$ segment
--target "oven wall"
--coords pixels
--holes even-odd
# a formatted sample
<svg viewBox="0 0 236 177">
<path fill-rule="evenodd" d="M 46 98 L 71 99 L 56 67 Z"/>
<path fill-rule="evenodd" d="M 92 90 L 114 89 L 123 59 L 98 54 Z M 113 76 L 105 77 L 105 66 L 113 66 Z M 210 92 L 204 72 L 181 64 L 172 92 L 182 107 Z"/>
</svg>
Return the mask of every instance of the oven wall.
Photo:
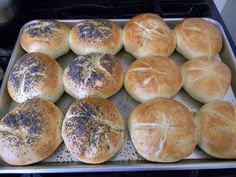
<svg viewBox="0 0 236 177">
<path fill-rule="evenodd" d="M 215 3 L 217 8 L 220 13 L 221 13 L 227 1 L 228 0 L 214 0 L 214 4 Z"/>
<path fill-rule="evenodd" d="M 233 39 L 235 46 L 236 44 L 236 25 L 234 17 L 235 15 L 236 5 L 236 1 L 234 0 L 227 0 L 226 4 L 225 4 L 221 14 L 224 21 Z"/>
</svg>

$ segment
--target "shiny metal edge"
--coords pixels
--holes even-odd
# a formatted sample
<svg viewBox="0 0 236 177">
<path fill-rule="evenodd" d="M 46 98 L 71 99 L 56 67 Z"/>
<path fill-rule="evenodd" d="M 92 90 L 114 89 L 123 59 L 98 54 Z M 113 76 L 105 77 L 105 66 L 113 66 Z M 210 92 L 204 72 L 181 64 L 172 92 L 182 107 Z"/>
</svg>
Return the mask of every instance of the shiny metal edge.
<svg viewBox="0 0 236 177">
<path fill-rule="evenodd" d="M 79 172 L 83 173 L 88 172 L 118 172 L 141 171 L 150 171 L 173 170 L 191 170 L 202 169 L 200 170 L 207 169 L 219 169 L 236 168 L 236 161 L 230 161 L 226 160 L 222 161 L 218 160 L 211 159 L 213 160 L 197 160 L 200 162 L 196 163 L 196 160 L 184 160 L 177 163 L 171 163 L 167 164 L 159 163 L 148 163 L 144 161 L 126 162 L 128 161 L 120 162 L 112 162 L 99 165 L 93 165 L 77 163 L 40 163 L 36 165 L 26 166 L 18 166 L 14 167 L 10 166 L 1 166 L 0 174 L 9 173 L 72 173 Z"/>
<path fill-rule="evenodd" d="M 181 170 L 204 169 L 219 169 L 236 168 L 236 160 L 229 160 L 207 159 L 199 159 L 187 160 L 188 159 L 173 163 L 151 163 L 147 161 L 118 161 L 108 162 L 104 164 L 97 165 L 93 165 L 85 164 L 79 162 L 65 163 L 58 163 L 54 162 L 50 163 L 41 162 L 34 165 L 26 166 L 11 166 L 1 161 L 0 168 L 0 174 L 9 173 L 64 173 L 87 172 L 112 172 L 135 171 L 149 171 L 172 170 Z M 229 66 L 232 72 L 232 85 L 234 93 L 236 96 L 236 60 L 234 56 L 233 52 L 222 27 L 220 23 L 213 19 L 209 18 L 203 18 L 213 23 L 220 28 L 224 39 L 224 47 L 220 53 L 221 58 L 223 58 L 225 63 Z M 9 63 L 3 81 L 2 85 L 6 85 L 9 73 L 15 61 L 14 59 L 16 56 L 17 50 L 20 43 L 18 37 Z M 169 18 L 167 19 L 163 19 L 167 22 L 172 22 L 177 23 L 184 18 Z M 2 99 L 0 102 L 0 107 L 2 108 L 7 107 L 7 103 L 8 105 L 12 101 L 7 99 L 2 102 Z M 6 92 L 6 88 L 2 87 L 0 91 L 0 98 L 5 97 Z M 110 19 L 116 22 L 123 23 L 128 21 L 128 19 Z M 78 22 L 80 20 L 62 20 L 58 19 L 58 21 L 72 23 Z M 0 113 L 1 118 L 5 113 L 1 108 Z M 22 26 L 22 28 L 27 24 L 33 22 L 31 21 Z M 172 28 L 174 26 L 169 26 Z"/>
</svg>

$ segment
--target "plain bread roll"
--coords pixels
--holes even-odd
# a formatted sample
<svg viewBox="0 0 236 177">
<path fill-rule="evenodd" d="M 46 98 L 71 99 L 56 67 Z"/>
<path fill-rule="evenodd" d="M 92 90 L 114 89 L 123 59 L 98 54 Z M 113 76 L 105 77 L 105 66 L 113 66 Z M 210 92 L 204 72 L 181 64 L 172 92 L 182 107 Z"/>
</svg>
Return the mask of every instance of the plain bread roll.
<svg viewBox="0 0 236 177">
<path fill-rule="evenodd" d="M 184 84 L 183 86 L 186 91 L 195 99 L 200 102 L 205 103 L 210 102 L 216 100 L 223 99 L 227 91 L 230 86 L 231 80 L 231 72 L 229 68 L 223 63 L 215 59 L 208 59 L 207 57 L 203 57 L 205 58 L 202 58 L 191 60 L 185 63 L 182 67 L 182 73 Z"/>
<path fill-rule="evenodd" d="M 133 55 L 137 59 L 141 58 L 157 56 L 163 56 L 167 57 L 171 55 L 175 49 L 176 45 L 175 36 L 174 34 L 167 25 L 162 19 L 161 17 L 156 14 L 147 13 L 141 14 L 140 14 L 134 17 L 127 22 L 123 30 L 124 32 L 123 38 L 125 51 Z"/>
<path fill-rule="evenodd" d="M 216 101 L 205 104 L 196 115 L 197 128 L 198 136 L 198 146 L 208 154 L 212 156 L 217 158 L 228 159 L 236 159 L 236 133 L 235 129 L 236 125 L 236 107 L 230 103 L 222 101 Z"/>
<path fill-rule="evenodd" d="M 175 28 L 177 45 L 176 50 L 180 53 L 187 59 L 196 59 L 202 57 L 214 58 L 221 50 L 222 46 L 222 36 L 220 31 L 215 25 L 210 22 L 200 18 L 186 18 L 178 24 Z"/>
<path fill-rule="evenodd" d="M 126 73 L 124 83 L 126 89 L 129 94 L 137 101 L 142 102 L 150 100 L 156 98 L 169 98 L 175 95 L 181 88 L 183 84 L 182 80 L 181 69 L 175 62 L 175 61 L 169 58 L 165 57 L 151 57 L 137 60 L 132 63 L 129 67 Z"/>
<path fill-rule="evenodd" d="M 149 161 L 156 162 L 175 162 L 183 159 L 188 156 L 193 152 L 197 142 L 196 137 L 195 126 L 193 117 L 190 111 L 183 105 L 176 101 L 171 99 L 164 98 L 162 99 L 155 99 L 141 104 L 136 107 L 131 114 L 128 121 L 128 125 L 131 139 L 138 153 L 144 158 Z"/>
</svg>

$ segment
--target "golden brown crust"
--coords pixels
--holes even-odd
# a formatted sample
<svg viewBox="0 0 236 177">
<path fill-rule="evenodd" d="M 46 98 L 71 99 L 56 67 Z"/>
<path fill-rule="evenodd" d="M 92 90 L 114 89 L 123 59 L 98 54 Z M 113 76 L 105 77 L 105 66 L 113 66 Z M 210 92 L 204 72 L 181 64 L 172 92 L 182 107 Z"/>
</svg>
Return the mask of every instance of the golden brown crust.
<svg viewBox="0 0 236 177">
<path fill-rule="evenodd" d="M 182 80 L 181 69 L 173 60 L 166 57 L 152 57 L 148 58 L 142 59 L 137 60 L 131 64 L 125 76 L 124 84 L 127 91 L 135 100 L 142 102 L 161 97 L 169 98 L 175 95 L 181 88 L 183 84 Z"/>
<path fill-rule="evenodd" d="M 10 95 L 15 101 L 20 103 L 32 98 L 37 97 L 49 100 L 53 102 L 57 101 L 64 91 L 62 79 L 62 69 L 58 63 L 53 59 L 46 54 L 34 52 L 35 53 L 29 53 L 24 55 L 17 60 L 12 69 L 10 73 L 7 85 L 8 87 L 8 91 Z"/>
<path fill-rule="evenodd" d="M 63 116 L 60 110 L 52 103 L 48 101 L 41 99 L 31 99 L 19 105 L 1 119 L 0 124 L 0 147 L 1 149 L 0 154 L 3 160 L 10 164 L 15 165 L 26 165 L 38 162 L 46 158 L 52 154 L 57 148 L 62 141 L 60 131 L 61 133 L 61 125 Z"/>
<path fill-rule="evenodd" d="M 116 56 L 110 54 L 94 53 L 93 54 L 83 55 L 78 56 L 78 57 L 65 68 L 63 76 L 64 87 L 66 92 L 72 96 L 79 99 L 84 98 L 90 96 L 99 96 L 105 98 L 107 98 L 119 91 L 123 84 L 123 75 L 122 66 L 119 60 Z"/>
<path fill-rule="evenodd" d="M 217 158 L 232 159 L 236 159 L 236 133 L 235 129 L 236 123 L 236 107 L 231 104 L 232 103 L 221 101 L 215 101 L 210 103 L 205 104 L 199 111 L 196 116 L 197 121 L 198 139 L 198 145 L 207 153 L 212 156 Z"/>
<path fill-rule="evenodd" d="M 177 25 L 175 29 L 176 33 L 177 46 L 176 50 L 180 53 L 187 59 L 194 59 L 202 57 L 215 58 L 216 54 L 220 52 L 222 47 L 222 36 L 220 31 L 216 26 L 209 22 L 203 19 L 199 18 L 187 18 Z"/>
<path fill-rule="evenodd" d="M 71 154 L 79 160 L 83 162 L 88 163 L 95 164 L 104 162 L 108 160 L 122 147 L 124 139 L 124 124 L 123 119 L 119 111 L 115 108 L 111 102 L 105 99 L 97 97 L 90 97 L 75 101 L 71 106 L 68 111 L 63 122 L 62 131 L 62 136 L 67 147 Z"/>
<path fill-rule="evenodd" d="M 46 54 L 50 56 L 55 59 L 62 55 L 66 53 L 70 50 L 69 43 L 69 38 L 70 28 L 64 24 L 63 23 L 52 20 L 35 20 L 25 26 L 24 27 L 21 32 L 20 39 L 20 43 L 23 49 L 28 52 L 41 52 Z"/>
<path fill-rule="evenodd" d="M 137 58 L 140 58 L 156 56 L 170 56 L 175 49 L 176 44 L 175 37 L 173 33 L 169 28 L 165 22 L 161 19 L 161 17 L 155 14 L 147 13 L 143 13 L 145 14 L 141 14 L 134 17 L 125 25 L 124 30 L 124 34 L 123 38 L 125 50 L 129 53 L 130 53 Z"/>
<path fill-rule="evenodd" d="M 214 59 L 209 59 L 205 57 L 206 58 L 202 58 L 189 61 L 182 66 L 182 72 L 184 83 L 183 87 L 193 98 L 200 102 L 205 103 L 216 100 L 221 99 L 224 97 L 230 85 L 231 81 L 231 72 L 229 68 L 223 63 Z"/>
<path fill-rule="evenodd" d="M 119 26 L 118 24 L 109 20 L 101 19 L 92 19 L 88 20 L 83 20 L 81 21 L 73 27 L 70 33 L 69 41 L 72 51 L 78 55 L 85 55 L 91 53 L 107 53 L 115 55 L 121 49 L 123 45 L 122 36 L 122 30 Z"/>
<path fill-rule="evenodd" d="M 130 133 L 131 139 L 137 151 L 141 156 L 150 161 L 157 162 L 174 162 L 182 159 L 186 157 L 192 153 L 196 145 L 195 124 L 191 112 L 184 106 L 175 100 L 162 98 L 164 99 L 157 99 L 143 103 L 137 106 L 130 115 L 128 124 Z"/>
</svg>

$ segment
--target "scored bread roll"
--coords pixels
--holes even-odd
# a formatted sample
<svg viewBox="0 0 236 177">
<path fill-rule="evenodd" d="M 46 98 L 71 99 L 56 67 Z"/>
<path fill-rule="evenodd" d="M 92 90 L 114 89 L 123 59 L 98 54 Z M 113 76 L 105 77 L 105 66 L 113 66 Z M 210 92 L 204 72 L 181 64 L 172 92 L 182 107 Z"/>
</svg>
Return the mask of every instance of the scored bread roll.
<svg viewBox="0 0 236 177">
<path fill-rule="evenodd" d="M 206 57 L 198 59 L 192 60 L 191 60 L 185 63 L 182 67 L 182 73 L 184 84 L 183 86 L 186 91 L 195 99 L 200 102 L 205 103 L 210 102 L 216 100 L 223 99 L 227 91 L 230 86 L 231 80 L 231 72 L 229 68 L 223 63 L 214 59 L 209 59 Z"/>
<path fill-rule="evenodd" d="M 212 156 L 217 158 L 230 159 L 236 159 L 236 133 L 235 129 L 236 125 L 236 107 L 231 104 L 232 103 L 221 101 L 215 101 L 206 104 L 202 107 L 196 115 L 197 128 L 198 138 L 198 144 L 202 150 L 203 150 L 208 154 Z"/>
<path fill-rule="evenodd" d="M 62 79 L 62 69 L 58 63 L 53 59 L 46 54 L 40 53 L 34 52 L 36 53 L 29 53 L 22 56 L 18 59 L 11 70 L 7 84 L 8 91 L 13 100 L 20 103 L 32 98 L 38 97 L 49 100 L 55 103 L 60 97 L 64 91 Z"/>
<path fill-rule="evenodd" d="M 151 57 L 137 60 L 130 65 L 124 79 L 124 84 L 127 91 L 136 101 L 142 102 L 161 97 L 169 98 L 175 95 L 181 88 L 183 84 L 182 79 L 181 70 L 179 66 L 173 60 L 166 57 Z"/>
<path fill-rule="evenodd" d="M 175 38 L 174 34 L 167 25 L 162 19 L 161 17 L 155 14 L 147 13 L 143 13 L 145 14 L 141 14 L 134 17 L 125 25 L 124 30 L 123 40 L 124 42 L 124 47 L 126 51 L 127 52 L 131 54 L 136 58 L 140 58 L 156 56 L 170 56 L 173 52 L 175 50 L 176 44 Z"/>
<path fill-rule="evenodd" d="M 85 55 L 91 53 L 107 53 L 115 55 L 121 49 L 123 45 L 122 36 L 122 30 L 117 23 L 104 19 L 89 19 L 87 20 L 82 20 L 77 23 L 72 29 L 70 33 L 69 40 L 70 47 L 75 54 L 80 55 Z"/>
<path fill-rule="evenodd" d="M 0 121 L 0 155 L 4 161 L 12 165 L 27 165 L 35 163 L 40 161 L 48 157 L 55 151 L 62 141 L 61 136 L 61 126 L 63 114 L 54 104 L 49 101 L 38 98 L 29 100 L 17 106 L 10 112 L 3 117 Z"/>
<path fill-rule="evenodd" d="M 107 98 L 119 91 L 122 86 L 123 82 L 123 75 L 122 66 L 119 60 L 116 56 L 109 54 L 95 53 L 85 55 L 81 55 L 79 56 L 65 68 L 63 76 L 64 87 L 66 92 L 72 96 L 79 99 L 84 98 L 90 96 L 99 96 L 105 98 Z"/>
<path fill-rule="evenodd" d="M 131 139 L 138 153 L 144 158 L 149 161 L 156 162 L 175 162 L 180 160 L 188 156 L 193 152 L 196 145 L 196 139 L 195 126 L 193 117 L 191 113 L 185 106 L 174 100 L 165 98 L 148 101 L 141 104 L 136 107 L 131 114 L 128 121 L 128 125 Z"/>
<path fill-rule="evenodd" d="M 210 22 L 200 18 L 188 18 L 186 19 L 185 19 L 181 22 L 175 27 L 177 45 L 176 50 L 180 53 L 187 59 L 194 59 L 202 57 L 215 58 L 216 54 L 220 52 L 222 47 L 222 36 L 220 30 L 214 25 Z"/>
<path fill-rule="evenodd" d="M 20 43 L 23 49 L 28 52 L 41 52 L 46 54 L 50 56 L 55 59 L 62 55 L 66 54 L 70 49 L 69 42 L 69 38 L 70 28 L 63 23 L 57 21 L 51 20 L 36 20 L 24 26 L 21 33 L 20 39 Z"/>
<path fill-rule="evenodd" d="M 104 162 L 108 160 L 116 153 L 117 153 L 122 146 L 124 141 L 124 124 L 122 116 L 113 104 L 109 101 L 103 98 L 95 97 L 88 97 L 88 98 L 77 100 L 73 103 L 66 114 L 62 127 L 62 136 L 64 140 L 66 146 L 72 155 L 77 159 L 83 162 L 87 163 L 96 164 Z"/>
</svg>

